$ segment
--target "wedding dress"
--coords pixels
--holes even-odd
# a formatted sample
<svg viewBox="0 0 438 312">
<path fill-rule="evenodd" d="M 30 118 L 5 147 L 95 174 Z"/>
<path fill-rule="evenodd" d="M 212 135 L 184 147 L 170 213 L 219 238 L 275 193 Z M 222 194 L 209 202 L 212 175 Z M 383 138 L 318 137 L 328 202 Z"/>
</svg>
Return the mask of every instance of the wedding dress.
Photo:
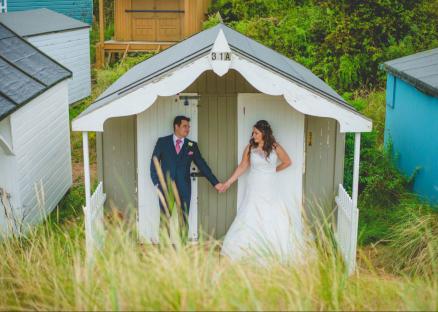
<svg viewBox="0 0 438 312">
<path fill-rule="evenodd" d="M 252 149 L 250 153 L 250 167 L 247 179 L 245 194 L 242 201 L 239 205 L 235 219 L 232 224 L 224 239 L 221 254 L 235 260 L 252 258 L 263 264 L 267 263 L 268 259 L 272 257 L 283 262 L 292 263 L 302 258 L 303 230 L 301 212 L 299 208 L 291 202 L 284 200 L 284 194 L 278 194 L 276 169 L 278 157 L 274 149 L 266 159 L 265 153 L 257 149 Z"/>
</svg>

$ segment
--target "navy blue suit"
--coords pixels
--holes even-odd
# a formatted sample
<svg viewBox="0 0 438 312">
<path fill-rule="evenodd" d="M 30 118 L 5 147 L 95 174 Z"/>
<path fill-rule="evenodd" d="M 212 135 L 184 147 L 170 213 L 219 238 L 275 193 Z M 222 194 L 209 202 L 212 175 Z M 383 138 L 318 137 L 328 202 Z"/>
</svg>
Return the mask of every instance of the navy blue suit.
<svg viewBox="0 0 438 312">
<path fill-rule="evenodd" d="M 190 206 L 191 192 L 190 169 L 192 161 L 196 164 L 198 168 L 211 184 L 214 186 L 219 182 L 203 158 L 199 150 L 197 143 L 186 138 L 179 154 L 177 154 L 173 140 L 173 135 L 163 137 L 159 138 L 155 146 L 152 157 L 150 166 L 151 178 L 154 185 L 159 184 L 159 180 L 153 161 L 153 157 L 156 156 L 161 163 L 161 167 L 165 176 L 169 173 L 172 180 L 175 181 L 182 202 L 184 214 L 187 218 Z"/>
</svg>

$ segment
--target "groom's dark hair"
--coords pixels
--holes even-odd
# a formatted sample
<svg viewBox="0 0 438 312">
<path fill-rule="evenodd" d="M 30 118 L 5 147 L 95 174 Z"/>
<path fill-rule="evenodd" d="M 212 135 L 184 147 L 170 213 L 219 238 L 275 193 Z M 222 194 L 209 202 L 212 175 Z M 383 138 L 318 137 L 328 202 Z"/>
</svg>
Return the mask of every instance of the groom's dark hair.
<svg viewBox="0 0 438 312">
<path fill-rule="evenodd" d="M 182 115 L 178 115 L 180 116 L 176 116 L 174 119 L 173 126 L 174 131 L 175 129 L 175 127 L 176 125 L 180 126 L 182 121 L 184 120 L 190 122 L 190 118 Z"/>
</svg>

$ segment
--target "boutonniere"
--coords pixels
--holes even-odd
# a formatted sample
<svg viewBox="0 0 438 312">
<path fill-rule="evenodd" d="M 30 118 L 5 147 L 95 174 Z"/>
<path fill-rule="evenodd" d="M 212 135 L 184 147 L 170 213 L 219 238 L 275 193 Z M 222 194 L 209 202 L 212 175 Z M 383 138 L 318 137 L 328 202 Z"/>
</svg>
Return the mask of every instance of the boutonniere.
<svg viewBox="0 0 438 312">
<path fill-rule="evenodd" d="M 188 142 L 188 146 L 191 147 L 193 146 L 193 142 Z"/>
</svg>

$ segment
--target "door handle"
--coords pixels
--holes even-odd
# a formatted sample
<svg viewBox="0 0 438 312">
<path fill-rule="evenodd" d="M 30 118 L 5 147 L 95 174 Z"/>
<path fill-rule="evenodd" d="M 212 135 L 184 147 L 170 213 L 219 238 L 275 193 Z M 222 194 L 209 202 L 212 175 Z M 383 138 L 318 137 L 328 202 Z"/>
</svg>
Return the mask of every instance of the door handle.
<svg viewBox="0 0 438 312">
<path fill-rule="evenodd" d="M 190 175 L 192 178 L 200 177 L 204 177 L 204 175 L 200 172 L 191 172 Z"/>
</svg>

